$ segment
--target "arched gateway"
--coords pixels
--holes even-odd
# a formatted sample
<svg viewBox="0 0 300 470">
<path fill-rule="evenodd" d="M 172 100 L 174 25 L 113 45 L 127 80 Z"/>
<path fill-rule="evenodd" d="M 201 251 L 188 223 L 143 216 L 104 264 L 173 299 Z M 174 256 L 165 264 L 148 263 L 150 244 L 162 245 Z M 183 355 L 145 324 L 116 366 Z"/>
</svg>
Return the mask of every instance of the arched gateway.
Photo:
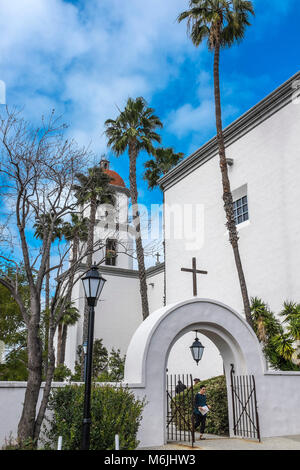
<svg viewBox="0 0 300 470">
<path fill-rule="evenodd" d="M 300 384 L 300 373 L 287 372 L 279 373 L 266 371 L 265 361 L 256 335 L 242 317 L 226 305 L 207 299 L 194 299 L 186 301 L 164 307 L 151 314 L 139 327 L 132 338 L 127 353 L 125 367 L 125 381 L 138 397 L 146 397 L 147 402 L 138 436 L 141 447 L 163 445 L 166 441 L 165 418 L 166 410 L 165 385 L 166 377 L 166 367 L 170 350 L 177 340 L 187 332 L 196 329 L 213 341 L 218 348 L 223 358 L 228 391 L 229 422 L 231 435 L 233 435 L 233 414 L 230 385 L 231 364 L 234 364 L 236 374 L 250 374 L 255 376 L 256 382 L 258 405 L 260 413 L 261 434 L 266 437 L 300 433 L 300 419 L 286 418 L 289 413 L 288 408 L 300 410 L 299 388 Z M 279 387 L 284 387 L 285 392 L 289 394 L 287 408 L 282 412 L 277 409 L 279 405 L 278 400 L 282 393 Z"/>
</svg>

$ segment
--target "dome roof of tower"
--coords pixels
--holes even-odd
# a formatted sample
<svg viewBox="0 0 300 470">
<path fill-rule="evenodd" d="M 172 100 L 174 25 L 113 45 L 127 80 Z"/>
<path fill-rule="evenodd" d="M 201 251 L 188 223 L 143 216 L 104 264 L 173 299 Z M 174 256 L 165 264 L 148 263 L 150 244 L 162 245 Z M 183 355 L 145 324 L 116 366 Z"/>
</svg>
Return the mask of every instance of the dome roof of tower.
<svg viewBox="0 0 300 470">
<path fill-rule="evenodd" d="M 123 180 L 120 175 L 116 172 L 112 170 L 108 169 L 104 169 L 103 171 L 109 176 L 111 177 L 110 185 L 111 184 L 117 186 L 119 186 L 125 188 L 126 186 Z"/>
</svg>

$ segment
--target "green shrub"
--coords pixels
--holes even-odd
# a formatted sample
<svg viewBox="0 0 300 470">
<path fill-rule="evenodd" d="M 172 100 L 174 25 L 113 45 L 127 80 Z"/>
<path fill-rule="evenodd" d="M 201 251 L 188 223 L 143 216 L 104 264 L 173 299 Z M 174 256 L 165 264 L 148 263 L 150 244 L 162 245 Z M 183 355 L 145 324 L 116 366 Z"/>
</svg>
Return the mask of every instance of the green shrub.
<svg viewBox="0 0 300 470">
<path fill-rule="evenodd" d="M 37 449 L 36 442 L 30 438 L 29 438 L 24 441 L 20 441 L 18 438 L 14 439 L 11 433 L 8 439 L 6 438 L 2 447 L 1 450 L 28 450 L 32 451 Z"/>
<path fill-rule="evenodd" d="M 72 374 L 71 370 L 67 368 L 64 364 L 60 364 L 55 368 L 54 372 L 53 379 L 55 382 L 62 382 L 65 380 L 70 378 Z"/>
<path fill-rule="evenodd" d="M 90 439 L 90 450 L 110 450 L 114 449 L 115 441 L 115 435 L 119 433 L 120 443 L 120 449 L 125 450 L 132 450 L 136 448 L 138 444 L 136 437 L 141 419 L 141 415 L 145 402 L 135 398 L 134 394 L 127 388 L 119 388 L 107 385 L 102 387 L 96 386 L 92 386 L 91 403 L 91 415 L 92 419 Z M 57 446 L 58 437 L 62 435 L 63 445 L 63 450 L 79 450 L 81 446 L 81 441 L 84 395 L 84 385 L 69 385 L 52 392 L 48 408 L 53 413 L 51 419 L 47 418 L 47 423 L 44 428 L 44 436 L 43 441 L 47 449 L 55 449 Z"/>
<path fill-rule="evenodd" d="M 205 381 L 203 382 L 207 388 L 206 390 L 207 402 L 212 407 L 210 412 L 208 414 L 206 424 L 206 432 L 208 433 L 220 435 L 229 435 L 229 430 L 228 407 L 227 394 L 226 381 L 225 376 L 220 376 Z M 194 388 L 198 392 L 200 387 L 199 385 Z"/>
<path fill-rule="evenodd" d="M 228 412 L 227 392 L 225 375 L 208 379 L 203 381 L 199 384 L 193 387 L 193 397 L 191 393 L 191 389 L 187 389 L 175 397 L 171 403 L 172 412 L 175 416 L 174 422 L 178 429 L 187 430 L 187 427 L 184 423 L 184 421 L 191 426 L 191 418 L 193 410 L 194 396 L 199 390 L 202 384 L 206 386 L 207 403 L 211 406 L 211 410 L 207 416 L 205 432 L 218 435 L 229 435 Z M 181 418 L 180 413 L 176 411 L 176 407 L 185 415 L 185 421 Z"/>
</svg>

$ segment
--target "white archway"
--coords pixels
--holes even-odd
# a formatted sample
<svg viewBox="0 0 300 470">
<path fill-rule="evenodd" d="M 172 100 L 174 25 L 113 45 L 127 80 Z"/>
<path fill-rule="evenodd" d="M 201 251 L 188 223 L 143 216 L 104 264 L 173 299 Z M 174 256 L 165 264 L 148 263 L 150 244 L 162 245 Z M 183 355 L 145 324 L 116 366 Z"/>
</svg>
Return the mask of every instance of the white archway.
<svg viewBox="0 0 300 470">
<path fill-rule="evenodd" d="M 197 299 L 193 299 L 165 307 L 151 314 L 140 326 L 133 336 L 127 352 L 125 367 L 125 382 L 135 389 L 140 391 L 138 395 L 147 397 L 148 404 L 144 413 L 144 418 L 140 434 L 144 445 L 160 445 L 165 443 L 165 371 L 170 350 L 178 339 L 189 331 L 197 329 L 213 341 L 218 348 L 223 358 L 228 388 L 229 384 L 230 365 L 234 364 L 237 374 L 245 374 L 262 375 L 264 371 L 264 360 L 258 340 L 254 332 L 240 315 L 224 304 L 208 299 Z M 230 428 L 232 423 L 231 410 L 231 400 L 228 399 Z"/>
<path fill-rule="evenodd" d="M 140 447 L 147 447 L 163 445 L 166 441 L 165 416 L 165 393 L 166 367 L 169 353 L 174 343 L 183 335 L 193 329 L 198 329 L 213 341 L 220 351 L 223 358 L 228 390 L 228 397 L 230 397 L 229 383 L 230 364 L 234 364 L 237 374 L 251 374 L 255 376 L 261 436 L 268 437 L 300 434 L 300 372 L 267 371 L 265 361 L 260 345 L 254 332 L 240 315 L 229 307 L 221 303 L 208 299 L 193 299 L 167 306 L 154 312 L 142 323 L 133 336 L 127 352 L 125 367 L 125 376 L 124 381 L 139 398 L 146 397 L 147 405 L 143 413 L 143 417 L 138 436 Z M 232 436 L 232 406 L 230 398 L 228 402 L 230 431 Z M 284 396 L 284 406 L 280 406 L 282 402 Z"/>
</svg>

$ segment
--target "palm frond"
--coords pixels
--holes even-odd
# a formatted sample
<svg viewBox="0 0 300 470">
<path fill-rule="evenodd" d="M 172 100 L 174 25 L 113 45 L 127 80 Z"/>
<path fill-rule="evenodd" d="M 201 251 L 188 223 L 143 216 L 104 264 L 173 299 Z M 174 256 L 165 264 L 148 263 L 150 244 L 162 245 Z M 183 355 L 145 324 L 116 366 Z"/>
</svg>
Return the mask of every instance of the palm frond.
<svg viewBox="0 0 300 470">
<path fill-rule="evenodd" d="M 247 0 L 190 0 L 190 9 L 182 12 L 178 17 L 176 21 L 181 22 L 187 19 L 187 31 L 192 41 L 197 48 L 206 39 L 209 49 L 213 49 L 215 44 L 215 28 L 218 23 L 221 23 L 220 36 L 220 47 L 230 47 L 235 43 L 240 41 L 244 38 L 246 27 L 250 25 L 250 16 L 255 14 L 252 2 Z"/>
<path fill-rule="evenodd" d="M 135 142 L 135 146 L 139 151 L 144 150 L 151 154 L 154 150 L 152 142 L 161 142 L 161 137 L 154 131 L 158 128 L 162 128 L 163 125 L 158 117 L 154 113 L 154 109 L 148 106 L 146 100 L 142 97 L 137 97 L 136 99 L 128 98 L 126 105 L 124 109 L 115 120 L 109 119 L 105 121 L 106 130 L 105 132 L 108 139 L 108 145 L 118 157 L 125 152 L 129 147 L 131 142 Z"/>
</svg>

